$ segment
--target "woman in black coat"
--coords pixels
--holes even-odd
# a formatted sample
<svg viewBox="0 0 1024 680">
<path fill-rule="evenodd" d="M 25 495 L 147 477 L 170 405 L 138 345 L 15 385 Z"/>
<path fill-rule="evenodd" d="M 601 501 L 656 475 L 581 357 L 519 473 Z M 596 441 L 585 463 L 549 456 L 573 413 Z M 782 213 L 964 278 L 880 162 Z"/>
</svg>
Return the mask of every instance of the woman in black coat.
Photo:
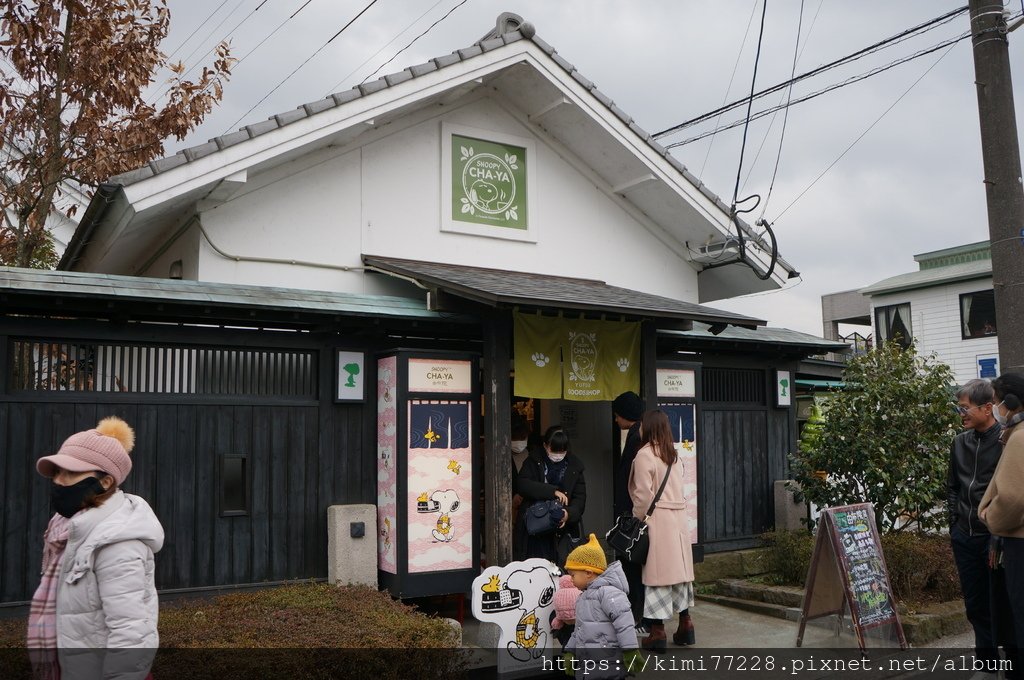
<svg viewBox="0 0 1024 680">
<path fill-rule="evenodd" d="M 563 543 L 563 553 L 569 536 L 579 537 L 581 533 L 580 522 L 585 508 L 586 494 L 583 463 L 569 451 L 569 439 L 562 430 L 555 430 L 546 437 L 543 452 L 532 452 L 524 462 L 518 476 L 515 491 L 524 498 L 517 513 L 513 535 L 513 558 L 518 561 L 534 557 L 544 558 L 559 564 L 564 555 L 560 555 L 559 542 Z M 564 508 L 565 515 L 561 527 L 553 532 L 532 536 L 526 531 L 525 512 L 534 502 L 553 499 L 559 501 Z"/>
</svg>

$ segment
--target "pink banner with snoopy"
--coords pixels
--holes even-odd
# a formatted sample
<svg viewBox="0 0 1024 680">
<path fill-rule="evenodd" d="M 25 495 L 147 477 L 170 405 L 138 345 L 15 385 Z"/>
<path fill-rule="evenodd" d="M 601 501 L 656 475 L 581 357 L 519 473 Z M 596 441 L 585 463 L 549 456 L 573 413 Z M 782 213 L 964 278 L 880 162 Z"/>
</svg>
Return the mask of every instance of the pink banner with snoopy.
<svg viewBox="0 0 1024 680">
<path fill-rule="evenodd" d="M 408 403 L 408 447 L 407 462 L 408 484 L 408 573 L 418 573 L 473 568 L 473 516 L 471 402 L 413 400 Z"/>
<path fill-rule="evenodd" d="M 396 482 L 397 412 L 396 403 L 397 381 L 397 356 L 378 359 L 377 405 L 378 410 L 377 429 L 377 471 L 378 568 L 388 573 L 397 574 L 396 548 L 398 531 L 396 519 Z"/>
</svg>

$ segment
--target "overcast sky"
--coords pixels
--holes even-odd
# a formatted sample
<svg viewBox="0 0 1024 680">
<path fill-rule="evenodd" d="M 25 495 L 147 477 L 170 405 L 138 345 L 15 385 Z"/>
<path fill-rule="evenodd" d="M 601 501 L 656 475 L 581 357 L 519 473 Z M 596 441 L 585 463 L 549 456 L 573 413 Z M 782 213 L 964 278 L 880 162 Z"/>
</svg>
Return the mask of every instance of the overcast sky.
<svg viewBox="0 0 1024 680">
<path fill-rule="evenodd" d="M 539 34 L 649 132 L 659 131 L 743 96 L 750 90 L 762 0 L 466 0 L 381 0 L 285 82 L 286 77 L 370 2 L 362 0 L 268 0 L 253 13 L 262 0 L 169 0 L 173 25 L 162 49 L 192 67 L 218 39 L 232 31 L 233 56 L 242 59 L 225 91 L 223 102 L 185 142 L 168 145 L 169 153 L 359 83 L 453 7 L 453 13 L 376 75 L 389 73 L 471 44 L 491 29 L 501 11 L 514 11 L 534 24 Z M 987 239 L 988 233 L 970 39 L 790 108 L 777 178 L 764 217 L 774 223 L 781 253 L 803 276 L 779 292 L 713 303 L 717 307 L 768 319 L 770 324 L 821 335 L 821 294 L 862 287 L 884 278 L 917 269 L 912 255 Z M 798 75 L 966 4 L 966 0 L 804 0 Z M 789 79 L 801 10 L 801 0 L 773 0 L 768 5 L 757 78 L 758 90 Z M 674 149 L 675 155 L 728 203 L 731 198 L 740 155 L 741 127 Z M 794 99 L 934 45 L 969 30 L 966 14 L 921 36 L 794 86 Z M 740 195 L 767 193 L 779 147 L 782 113 L 750 125 Z M 1024 128 L 1024 32 L 1010 34 L 1010 55 L 1015 78 L 1018 127 Z M 881 116 L 881 120 L 808 191 L 808 186 Z M 670 143 L 714 127 L 709 123 L 661 141 Z M 780 94 L 756 102 L 754 111 L 780 103 Z M 1022 0 L 1011 0 L 1008 9 L 1019 14 Z M 734 112 L 723 115 L 722 124 L 740 117 Z M 278 26 L 279 31 L 254 50 Z"/>
</svg>

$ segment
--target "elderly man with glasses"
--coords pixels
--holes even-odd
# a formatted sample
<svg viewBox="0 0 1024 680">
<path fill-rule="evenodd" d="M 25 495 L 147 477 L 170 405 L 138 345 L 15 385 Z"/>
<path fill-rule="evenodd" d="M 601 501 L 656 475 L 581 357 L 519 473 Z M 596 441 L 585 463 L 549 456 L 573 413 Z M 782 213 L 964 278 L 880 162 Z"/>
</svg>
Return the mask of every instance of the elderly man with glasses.
<svg viewBox="0 0 1024 680">
<path fill-rule="evenodd" d="M 951 542 L 965 602 L 967 616 L 975 632 L 975 652 L 978 659 L 985 662 L 999 660 L 994 633 L 990 601 L 991 577 L 988 562 L 991 535 L 978 515 L 978 509 L 1003 450 L 999 438 L 1001 428 L 992 414 L 994 394 L 990 381 L 977 379 L 968 381 L 957 392 L 957 411 L 961 417 L 964 431 L 953 439 L 948 480 L 947 509 L 949 513 Z M 995 673 L 978 673 L 977 678 L 995 677 Z"/>
</svg>

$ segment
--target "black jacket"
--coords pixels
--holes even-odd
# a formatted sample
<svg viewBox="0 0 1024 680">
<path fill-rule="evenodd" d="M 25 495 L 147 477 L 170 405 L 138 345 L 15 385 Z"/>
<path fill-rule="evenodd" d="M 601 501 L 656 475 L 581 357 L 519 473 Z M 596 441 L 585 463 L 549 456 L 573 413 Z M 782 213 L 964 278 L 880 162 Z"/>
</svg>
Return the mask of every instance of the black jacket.
<svg viewBox="0 0 1024 680">
<path fill-rule="evenodd" d="M 586 504 L 586 491 L 583 462 L 570 452 L 566 458 L 567 466 L 562 482 L 557 486 L 544 482 L 544 468 L 547 454 L 532 452 L 524 462 L 517 479 L 515 489 L 522 498 L 517 514 L 513 531 L 513 559 L 520 560 L 526 558 L 527 535 L 524 512 L 534 501 L 554 499 L 556 490 L 564 491 L 569 500 L 568 509 L 569 517 L 563 530 L 569 530 L 575 536 L 578 532 L 577 525 L 581 520 Z M 557 536 L 552 534 L 552 542 L 557 541 Z"/>
<path fill-rule="evenodd" d="M 614 481 L 614 497 L 613 506 L 615 517 L 625 514 L 632 514 L 633 504 L 628 489 L 628 482 L 634 460 L 643 443 L 640 434 L 640 423 L 636 422 L 629 429 L 616 469 Z"/>
<path fill-rule="evenodd" d="M 950 463 L 947 485 L 947 509 L 950 514 L 950 526 L 959 528 L 968 535 L 986 535 L 990 532 L 978 516 L 978 507 L 991 479 L 1002 452 L 1002 445 L 999 440 L 1001 426 L 997 423 L 982 434 L 972 429 L 955 436 L 951 446 Z"/>
</svg>

